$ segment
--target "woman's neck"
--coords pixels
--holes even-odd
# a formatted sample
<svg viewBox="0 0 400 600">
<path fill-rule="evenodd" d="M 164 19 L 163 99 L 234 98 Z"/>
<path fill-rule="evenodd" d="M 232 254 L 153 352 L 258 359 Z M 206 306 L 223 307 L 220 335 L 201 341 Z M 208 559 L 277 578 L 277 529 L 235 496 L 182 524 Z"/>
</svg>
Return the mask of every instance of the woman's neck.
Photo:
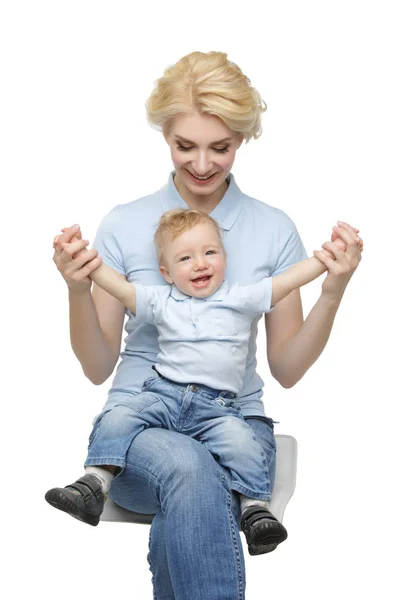
<svg viewBox="0 0 400 600">
<path fill-rule="evenodd" d="M 223 198 L 228 188 L 228 184 L 225 180 L 211 195 L 200 195 L 192 193 L 181 181 L 177 173 L 174 177 L 174 183 L 177 190 L 180 195 L 190 208 L 194 209 L 207 214 L 211 213 Z"/>
</svg>

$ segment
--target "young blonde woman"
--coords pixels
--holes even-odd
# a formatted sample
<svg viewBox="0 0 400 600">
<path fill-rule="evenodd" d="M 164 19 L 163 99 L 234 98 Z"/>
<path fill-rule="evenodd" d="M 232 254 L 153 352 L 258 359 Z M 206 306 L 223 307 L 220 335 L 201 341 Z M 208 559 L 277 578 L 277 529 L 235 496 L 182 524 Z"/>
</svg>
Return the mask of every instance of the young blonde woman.
<svg viewBox="0 0 400 600">
<path fill-rule="evenodd" d="M 86 376 L 95 384 L 103 383 L 112 373 L 117 362 L 121 357 L 105 407 L 110 409 L 128 398 L 133 406 L 145 380 L 152 376 L 158 350 L 156 328 L 151 325 L 135 325 L 130 313 L 125 326 L 127 335 L 125 349 L 119 357 L 125 310 L 121 303 L 94 284 L 92 290 L 89 275 L 103 261 L 131 281 L 146 285 L 162 285 L 166 283 L 159 271 L 156 251 L 153 245 L 154 229 L 163 213 L 174 208 L 192 208 L 211 215 L 223 230 L 225 247 L 229 258 L 226 274 L 228 282 L 248 285 L 278 274 L 306 256 L 301 240 L 291 219 L 281 211 L 242 193 L 231 172 L 236 152 L 242 143 L 261 134 L 261 116 L 266 106 L 237 65 L 230 62 L 225 54 L 196 52 L 182 58 L 159 79 L 147 103 L 149 123 L 161 129 L 170 148 L 174 170 L 163 188 L 151 195 L 128 204 L 118 206 L 101 222 L 92 251 L 84 252 L 86 245 L 77 226 L 68 228 L 55 238 L 54 260 L 69 289 L 72 346 Z M 177 431 L 150 427 L 141 432 L 130 445 L 124 471 L 112 481 L 108 494 L 117 504 L 137 512 L 155 514 L 151 528 L 148 559 L 153 576 L 154 597 L 160 600 L 242 600 L 245 596 L 245 569 L 239 529 L 240 509 L 238 494 L 232 491 L 229 471 L 221 467 L 201 443 Z M 342 238 L 345 250 L 328 241 L 316 255 L 328 269 L 318 301 L 304 322 L 299 291 L 292 292 L 265 316 L 268 360 L 272 375 L 285 387 L 292 387 L 316 360 L 325 346 L 344 291 L 361 258 L 362 242 L 356 229 L 342 222 L 334 231 L 332 239 Z M 243 386 L 238 397 L 243 415 L 265 453 L 270 478 L 273 483 L 275 464 L 275 444 L 272 420 L 265 415 L 262 394 L 263 381 L 256 372 L 256 335 L 259 316 L 253 322 Z M 182 405 L 180 419 L 183 429 L 192 417 L 195 409 L 190 402 Z M 112 456 L 105 456 L 103 464 L 113 465 Z M 89 489 L 74 490 L 84 496 Z"/>
</svg>

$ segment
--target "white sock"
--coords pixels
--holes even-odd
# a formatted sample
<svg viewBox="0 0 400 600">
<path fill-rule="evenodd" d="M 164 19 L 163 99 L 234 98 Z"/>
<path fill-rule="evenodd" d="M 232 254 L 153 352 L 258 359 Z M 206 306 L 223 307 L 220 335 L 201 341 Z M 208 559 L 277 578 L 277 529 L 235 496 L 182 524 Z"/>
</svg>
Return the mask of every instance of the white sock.
<svg viewBox="0 0 400 600">
<path fill-rule="evenodd" d="M 258 506 L 264 508 L 269 509 L 269 502 L 267 501 L 260 500 L 247 497 L 243 495 L 240 495 L 240 499 L 241 513 L 243 513 L 245 509 L 246 509 L 252 506 Z"/>
<path fill-rule="evenodd" d="M 107 494 L 110 488 L 114 475 L 112 472 L 107 469 L 97 466 L 89 466 L 85 468 L 86 473 L 95 475 L 101 480 L 101 484 L 103 493 Z"/>
</svg>

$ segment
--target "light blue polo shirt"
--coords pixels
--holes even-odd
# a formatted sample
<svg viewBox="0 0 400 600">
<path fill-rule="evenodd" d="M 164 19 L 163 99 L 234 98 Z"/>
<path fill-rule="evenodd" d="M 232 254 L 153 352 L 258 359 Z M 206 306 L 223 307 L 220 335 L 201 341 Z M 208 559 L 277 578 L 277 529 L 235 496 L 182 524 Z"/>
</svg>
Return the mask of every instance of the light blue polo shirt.
<svg viewBox="0 0 400 600">
<path fill-rule="evenodd" d="M 238 394 L 241 388 L 245 370 L 252 321 L 255 316 L 270 311 L 272 291 L 271 277 L 249 286 L 229 285 L 226 279 L 213 294 L 205 298 L 198 298 L 186 295 L 175 286 L 157 286 L 145 287 L 136 283 L 136 324 L 150 323 L 156 326 L 159 334 L 158 341 L 160 351 L 157 357 L 156 369 L 161 375 L 178 383 L 186 384 L 191 383 L 203 384 L 214 389 L 228 391 Z"/>
<path fill-rule="evenodd" d="M 295 226 L 289 217 L 282 211 L 242 193 L 231 173 L 227 192 L 211 214 L 223 230 L 223 240 L 227 253 L 227 263 L 226 278 L 230 285 L 236 283 L 245 286 L 280 273 L 293 264 L 307 257 L 302 243 Z M 174 208 L 189 208 L 176 189 L 172 172 L 166 185 L 153 194 L 129 203 L 117 206 L 102 220 L 93 245 L 98 251 L 105 263 L 126 276 L 129 281 L 147 286 L 168 285 L 159 271 L 156 252 L 153 241 L 154 233 L 162 213 Z M 150 368 L 156 363 L 159 350 L 155 325 L 135 323 L 135 318 L 127 312 L 125 346 L 112 383 L 106 406 L 110 407 L 118 403 L 122 394 L 135 394 L 140 392 L 143 382 L 155 372 Z M 256 346 L 257 324 L 262 314 L 253 318 L 242 388 L 238 394 L 244 416 L 265 416 L 262 398 L 263 381 L 256 371 Z"/>
</svg>

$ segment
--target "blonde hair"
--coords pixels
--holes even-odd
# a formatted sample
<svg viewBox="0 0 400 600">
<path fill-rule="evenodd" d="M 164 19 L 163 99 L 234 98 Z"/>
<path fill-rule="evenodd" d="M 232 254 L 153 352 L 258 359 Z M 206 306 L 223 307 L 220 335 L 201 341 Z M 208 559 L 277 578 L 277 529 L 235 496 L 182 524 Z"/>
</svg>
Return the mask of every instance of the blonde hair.
<svg viewBox="0 0 400 600">
<path fill-rule="evenodd" d="M 252 138 L 256 139 L 262 134 L 261 115 L 267 108 L 258 91 L 252 86 L 250 81 L 236 64 L 230 61 L 225 53 L 212 51 L 207 53 L 193 52 L 183 57 L 175 64 L 166 69 L 163 76 L 156 81 L 154 89 L 146 104 L 148 123 L 167 134 L 175 116 L 181 113 L 189 113 L 194 111 L 204 114 L 217 116 L 233 131 L 241 135 L 247 142 Z"/>
<path fill-rule="evenodd" d="M 206 223 L 212 226 L 217 234 L 222 248 L 225 251 L 223 247 L 221 231 L 217 222 L 207 214 L 198 211 L 193 209 L 172 209 L 163 214 L 161 218 L 154 236 L 154 241 L 156 246 L 159 263 L 163 260 L 162 252 L 163 244 L 167 235 L 174 240 L 185 232 L 190 230 L 199 224 Z"/>
</svg>

